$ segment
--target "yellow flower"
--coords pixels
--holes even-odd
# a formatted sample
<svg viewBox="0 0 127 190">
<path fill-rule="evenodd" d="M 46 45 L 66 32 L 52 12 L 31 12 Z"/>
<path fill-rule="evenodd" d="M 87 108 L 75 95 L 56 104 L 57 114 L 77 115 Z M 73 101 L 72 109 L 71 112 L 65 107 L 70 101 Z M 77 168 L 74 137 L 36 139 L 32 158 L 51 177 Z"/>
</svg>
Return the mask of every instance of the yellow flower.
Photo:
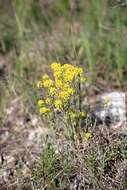
<svg viewBox="0 0 127 190">
<path fill-rule="evenodd" d="M 80 75 L 80 77 L 83 73 L 83 69 L 79 67 L 76 67 L 75 72 L 76 70 L 77 75 Z"/>
<path fill-rule="evenodd" d="M 51 87 L 49 90 L 50 95 L 53 96 L 57 94 L 57 89 L 55 87 Z"/>
<path fill-rule="evenodd" d="M 48 79 L 44 81 L 43 84 L 44 87 L 51 87 L 53 85 L 53 81 L 50 79 Z"/>
<path fill-rule="evenodd" d="M 42 81 L 38 81 L 37 84 L 37 88 L 42 88 L 43 86 L 43 85 Z"/>
<path fill-rule="evenodd" d="M 69 96 L 72 96 L 74 93 L 74 89 L 70 87 L 71 88 L 67 88 L 67 90 L 66 90 Z"/>
<path fill-rule="evenodd" d="M 46 74 L 42 76 L 43 81 L 44 80 L 49 79 L 49 76 Z"/>
<path fill-rule="evenodd" d="M 66 88 L 62 88 L 62 89 L 59 93 L 58 97 L 62 100 L 66 101 L 70 99 L 69 98 L 74 94 L 74 89 L 70 87 Z"/>
<path fill-rule="evenodd" d="M 51 104 L 51 99 L 50 98 L 46 98 L 45 102 L 47 103 L 45 104 Z"/>
<path fill-rule="evenodd" d="M 63 69 L 60 63 L 53 63 L 52 62 L 51 67 L 53 71 L 53 75 L 55 79 L 56 80 L 54 81 L 59 80 L 63 77 L 62 76 Z"/>
<path fill-rule="evenodd" d="M 44 104 L 44 100 L 39 100 L 38 102 L 38 106 L 42 106 Z"/>
<path fill-rule="evenodd" d="M 63 83 L 62 89 L 65 90 L 71 87 L 70 86 L 68 83 L 67 83 Z"/>
<path fill-rule="evenodd" d="M 82 119 L 83 118 L 85 117 L 85 112 L 80 112 L 79 115 Z"/>
<path fill-rule="evenodd" d="M 74 69 L 74 66 L 70 64 L 64 64 L 63 67 L 63 69 L 67 70 L 70 69 Z"/>
<path fill-rule="evenodd" d="M 57 80 L 56 79 L 55 84 L 57 88 L 62 88 L 63 86 L 63 84 L 61 80 Z"/>
<path fill-rule="evenodd" d="M 86 132 L 88 133 L 84 133 L 86 134 L 84 135 L 87 140 L 92 140 L 93 136 L 94 135 L 90 132 Z"/>
<path fill-rule="evenodd" d="M 60 63 L 53 62 L 51 65 L 51 69 L 56 70 L 60 69 L 61 65 Z"/>
<path fill-rule="evenodd" d="M 75 67 L 69 64 L 64 64 L 63 67 L 63 78 L 65 82 L 67 82 L 72 83 L 75 78 L 76 74 L 75 71 Z"/>
<path fill-rule="evenodd" d="M 76 112 L 71 111 L 70 113 L 69 113 L 72 120 L 74 120 L 78 117 L 77 116 Z"/>
<path fill-rule="evenodd" d="M 69 93 L 66 91 L 61 91 L 58 96 L 61 100 L 68 101 L 70 97 Z"/>
<path fill-rule="evenodd" d="M 53 75 L 54 75 L 55 80 L 60 79 L 62 76 L 62 71 L 60 70 L 56 70 L 58 71 L 55 71 Z"/>
<path fill-rule="evenodd" d="M 44 101 L 39 99 L 38 104 L 41 108 L 40 109 L 40 113 L 47 113 L 51 111 L 50 109 L 45 107 L 44 105 L 50 105 L 53 103 L 55 108 L 60 110 L 64 104 L 65 103 L 69 102 L 69 101 L 76 91 L 75 91 L 77 81 L 78 82 L 77 78 L 78 79 L 82 82 L 86 80 L 84 76 L 83 75 L 83 69 L 79 67 L 76 67 L 70 64 L 66 64 L 62 65 L 59 63 L 54 62 L 54 63 L 51 64 L 51 68 L 53 76 L 53 80 L 46 74 L 45 73 L 42 77 L 42 81 L 39 81 L 37 85 L 38 88 L 40 88 L 44 87 L 46 91 L 47 96 L 44 98 L 46 98 Z M 78 115 L 75 117 L 81 116 L 79 117 L 83 117 L 85 116 L 83 112 L 79 113 L 72 113 L 71 117 L 74 117 L 74 115 Z M 73 88 L 74 86 L 75 88 Z"/>
<path fill-rule="evenodd" d="M 54 101 L 55 108 L 59 110 L 62 108 L 62 101 L 59 99 L 58 99 Z"/>
<path fill-rule="evenodd" d="M 85 82 L 86 80 L 86 78 L 81 76 L 80 79 L 81 82 Z"/>
<path fill-rule="evenodd" d="M 72 83 L 75 78 L 75 72 L 72 70 L 68 70 L 64 73 L 63 78 L 64 76 L 64 81 L 67 82 Z"/>
<path fill-rule="evenodd" d="M 40 114 L 45 114 L 51 112 L 51 110 L 50 109 L 45 107 L 41 107 L 40 110 Z"/>
</svg>

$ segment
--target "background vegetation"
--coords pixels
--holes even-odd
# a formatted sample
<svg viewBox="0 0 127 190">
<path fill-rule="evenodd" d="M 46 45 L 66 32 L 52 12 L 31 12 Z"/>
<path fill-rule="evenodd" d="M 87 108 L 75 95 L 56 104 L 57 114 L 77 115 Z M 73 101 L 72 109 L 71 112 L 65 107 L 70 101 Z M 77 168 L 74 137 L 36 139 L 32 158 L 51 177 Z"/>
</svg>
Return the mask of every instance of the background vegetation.
<svg viewBox="0 0 127 190">
<path fill-rule="evenodd" d="M 125 0 L 49 0 L 45 1 L 41 0 L 0 0 L 0 108 L 1 129 L 6 125 L 12 125 L 8 122 L 7 111 L 12 102 L 12 108 L 16 103 L 12 101 L 20 96 L 20 102 L 17 106 L 24 118 L 28 116 L 38 115 L 38 111 L 36 108 L 36 101 L 38 98 L 35 87 L 35 83 L 42 74 L 49 71 L 49 66 L 54 60 L 63 63 L 70 63 L 75 65 L 79 65 L 85 69 L 90 83 L 93 87 L 92 96 L 108 90 L 115 89 L 121 89 L 126 92 L 127 78 L 127 1 Z M 74 184 L 82 181 L 83 185 L 79 183 L 79 189 L 120 189 L 127 188 L 125 183 L 127 176 L 121 173 L 119 181 L 114 177 L 118 171 L 119 165 L 125 162 L 127 157 L 126 135 L 110 138 L 109 142 L 103 142 L 107 136 L 99 141 L 99 147 L 94 145 L 98 136 L 95 130 L 95 139 L 90 147 L 86 150 L 85 155 L 77 150 L 71 151 L 66 155 L 66 152 L 60 155 L 56 155 L 52 147 L 48 147 L 46 153 L 42 158 L 46 172 L 42 176 L 42 164 L 34 175 L 33 189 L 36 189 L 38 184 L 40 189 L 75 189 Z M 17 116 L 12 116 L 13 122 Z M 87 177 L 81 179 L 82 175 Z M 101 155 L 97 155 L 99 150 Z M 20 185 L 18 189 L 23 189 Z M 42 179 L 45 179 L 44 184 Z M 103 182 L 99 183 L 100 179 Z"/>
</svg>

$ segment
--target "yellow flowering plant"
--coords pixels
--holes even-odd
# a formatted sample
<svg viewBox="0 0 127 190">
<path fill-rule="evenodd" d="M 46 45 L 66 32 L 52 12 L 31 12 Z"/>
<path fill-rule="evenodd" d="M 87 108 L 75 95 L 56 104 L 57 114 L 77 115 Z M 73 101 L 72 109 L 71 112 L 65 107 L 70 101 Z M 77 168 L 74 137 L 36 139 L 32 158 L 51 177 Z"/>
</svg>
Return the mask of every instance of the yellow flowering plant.
<svg viewBox="0 0 127 190">
<path fill-rule="evenodd" d="M 37 87 L 42 93 L 43 98 L 39 100 L 38 101 L 38 105 L 40 110 L 40 114 L 44 115 L 45 116 L 49 115 L 58 119 L 66 121 L 67 127 L 71 134 L 70 134 L 73 138 L 78 134 L 79 136 L 81 125 L 81 121 L 85 116 L 85 114 L 82 109 L 81 87 L 81 85 L 87 80 L 85 79 L 83 69 L 80 67 L 74 66 L 70 64 L 51 63 L 51 71 L 52 73 L 51 78 L 48 74 L 43 75 L 41 80 L 37 83 Z"/>
</svg>

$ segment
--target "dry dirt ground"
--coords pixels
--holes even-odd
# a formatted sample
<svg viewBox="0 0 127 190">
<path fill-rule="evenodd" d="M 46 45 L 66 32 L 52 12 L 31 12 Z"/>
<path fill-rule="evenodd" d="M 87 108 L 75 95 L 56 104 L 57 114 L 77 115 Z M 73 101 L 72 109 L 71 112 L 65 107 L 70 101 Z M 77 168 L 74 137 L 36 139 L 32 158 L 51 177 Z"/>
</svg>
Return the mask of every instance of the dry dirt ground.
<svg viewBox="0 0 127 190">
<path fill-rule="evenodd" d="M 4 111 L 4 120 L 2 117 L 0 124 L 0 190 L 13 189 L 11 190 L 18 189 L 31 189 L 28 182 L 29 182 L 31 175 L 32 168 L 34 167 L 42 153 L 43 148 L 44 144 L 44 137 L 49 133 L 47 129 L 44 125 L 39 117 L 35 114 L 30 113 L 23 105 L 22 97 L 18 96 L 15 94 L 12 100 L 8 104 Z M 4 76 L 9 76 L 10 66 L 11 68 L 11 58 L 10 53 L 0 58 L 0 74 L 1 96 L 3 95 L 2 92 L 3 89 L 2 86 L 5 85 Z"/>
</svg>

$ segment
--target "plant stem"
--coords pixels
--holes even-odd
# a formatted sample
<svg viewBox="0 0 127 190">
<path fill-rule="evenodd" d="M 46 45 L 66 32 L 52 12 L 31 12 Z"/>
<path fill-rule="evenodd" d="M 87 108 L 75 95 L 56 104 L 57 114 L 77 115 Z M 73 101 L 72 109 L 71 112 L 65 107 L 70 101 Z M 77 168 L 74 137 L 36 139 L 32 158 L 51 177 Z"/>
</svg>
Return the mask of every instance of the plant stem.
<svg viewBox="0 0 127 190">
<path fill-rule="evenodd" d="M 79 78 L 78 89 L 78 99 L 79 109 L 80 113 L 82 111 L 82 107 L 81 94 L 81 83 Z"/>
</svg>

